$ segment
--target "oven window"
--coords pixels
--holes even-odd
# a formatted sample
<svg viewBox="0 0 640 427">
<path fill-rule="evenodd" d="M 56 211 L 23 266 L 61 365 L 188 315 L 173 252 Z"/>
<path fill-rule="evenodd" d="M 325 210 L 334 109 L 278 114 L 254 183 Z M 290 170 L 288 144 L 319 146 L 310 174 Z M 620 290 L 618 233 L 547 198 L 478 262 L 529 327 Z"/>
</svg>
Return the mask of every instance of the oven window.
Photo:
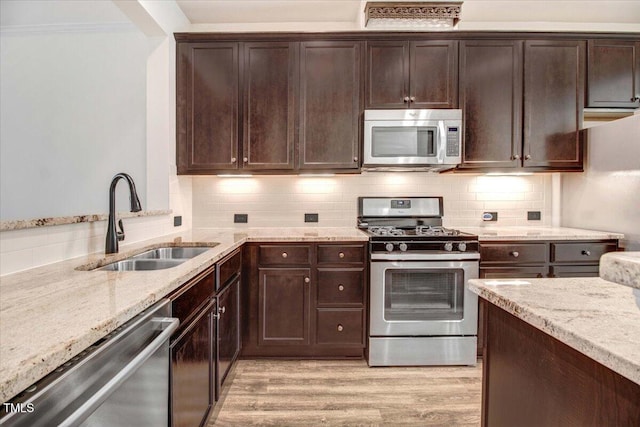
<svg viewBox="0 0 640 427">
<path fill-rule="evenodd" d="M 389 321 L 455 320 L 463 320 L 464 276 L 464 269 L 436 269 L 432 270 L 420 269 L 387 269 L 385 273 L 385 297 L 384 320 Z"/>
<path fill-rule="evenodd" d="M 429 127 L 397 126 L 399 127 L 373 127 L 372 130 L 371 156 L 376 157 L 432 157 L 436 156 L 436 151 L 435 140 L 437 128 Z"/>
</svg>

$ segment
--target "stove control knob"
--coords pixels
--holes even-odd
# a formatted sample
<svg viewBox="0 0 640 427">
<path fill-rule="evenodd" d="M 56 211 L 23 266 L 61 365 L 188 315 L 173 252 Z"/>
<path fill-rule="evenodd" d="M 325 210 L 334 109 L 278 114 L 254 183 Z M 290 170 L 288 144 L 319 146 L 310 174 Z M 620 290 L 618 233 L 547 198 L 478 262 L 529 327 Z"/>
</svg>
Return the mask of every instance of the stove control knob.
<svg viewBox="0 0 640 427">
<path fill-rule="evenodd" d="M 389 252 L 393 251 L 394 247 L 395 246 L 391 243 L 387 243 L 385 246 L 385 249 Z"/>
<path fill-rule="evenodd" d="M 407 249 L 408 248 L 406 243 L 400 243 L 399 246 L 400 251 L 405 252 Z"/>
<path fill-rule="evenodd" d="M 464 242 L 462 242 L 458 244 L 458 249 L 461 253 L 462 252 L 466 251 L 467 247 L 466 243 Z"/>
<path fill-rule="evenodd" d="M 450 242 L 448 242 L 444 244 L 444 250 L 449 252 L 453 250 L 453 244 Z"/>
</svg>

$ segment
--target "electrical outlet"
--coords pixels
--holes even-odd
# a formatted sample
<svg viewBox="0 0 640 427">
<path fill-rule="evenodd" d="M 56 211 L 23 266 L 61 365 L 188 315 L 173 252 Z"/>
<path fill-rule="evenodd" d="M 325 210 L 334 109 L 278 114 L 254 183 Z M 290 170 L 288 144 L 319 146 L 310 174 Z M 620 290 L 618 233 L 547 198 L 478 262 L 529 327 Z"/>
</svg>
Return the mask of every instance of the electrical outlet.
<svg viewBox="0 0 640 427">
<path fill-rule="evenodd" d="M 317 223 L 319 220 L 319 214 L 317 213 L 305 213 L 304 215 L 304 219 L 305 223 Z"/>
<path fill-rule="evenodd" d="M 496 212 L 484 212 L 482 215 L 482 220 L 485 221 L 497 221 L 498 219 L 498 213 Z"/>
<path fill-rule="evenodd" d="M 173 220 L 174 227 L 177 227 L 182 225 L 182 216 L 174 216 Z"/>
<path fill-rule="evenodd" d="M 528 211 L 527 214 L 527 220 L 541 220 L 541 212 L 539 211 Z"/>
<path fill-rule="evenodd" d="M 234 223 L 248 223 L 248 214 L 234 214 Z"/>
</svg>

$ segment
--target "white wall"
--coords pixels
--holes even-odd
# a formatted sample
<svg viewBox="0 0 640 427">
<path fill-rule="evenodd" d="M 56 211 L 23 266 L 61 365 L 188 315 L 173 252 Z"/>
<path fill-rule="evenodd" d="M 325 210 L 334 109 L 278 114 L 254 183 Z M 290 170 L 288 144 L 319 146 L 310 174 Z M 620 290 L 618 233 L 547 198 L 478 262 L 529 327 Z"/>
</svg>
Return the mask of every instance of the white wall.
<svg viewBox="0 0 640 427">
<path fill-rule="evenodd" d="M 624 233 L 626 237 L 623 243 L 627 250 L 640 250 L 640 114 L 590 128 L 588 132 L 587 157 L 584 174 L 566 174 L 562 176 L 561 224 L 565 226 Z"/>
<path fill-rule="evenodd" d="M 552 174 L 542 174 L 523 176 L 482 176 L 418 173 L 383 173 L 376 172 L 350 176 L 316 177 L 272 176 L 241 178 L 193 177 L 193 228 L 208 227 L 233 227 L 233 213 L 247 213 L 249 217 L 248 227 L 287 226 L 305 226 L 303 213 L 319 213 L 319 223 L 305 225 L 332 226 L 354 226 L 357 220 L 357 196 L 444 196 L 444 222 L 446 226 L 478 226 L 482 223 L 481 214 L 485 211 L 498 211 L 498 222 L 491 225 L 514 226 L 539 226 L 552 224 Z M 542 221 L 527 221 L 527 210 L 537 210 L 542 212 Z"/>
<path fill-rule="evenodd" d="M 132 26 L 110 30 L 83 27 L 82 31 L 70 32 L 31 31 L 2 33 L 0 40 L 0 142 L 0 219 L 9 220 L 104 213 L 108 212 L 108 190 L 111 179 L 117 172 L 127 172 L 134 178 L 143 206 L 147 210 L 146 129 L 146 63 L 148 44 L 146 37 Z M 120 184 L 119 206 L 125 209 L 128 196 Z M 164 210 L 169 205 L 165 195 Z"/>
</svg>

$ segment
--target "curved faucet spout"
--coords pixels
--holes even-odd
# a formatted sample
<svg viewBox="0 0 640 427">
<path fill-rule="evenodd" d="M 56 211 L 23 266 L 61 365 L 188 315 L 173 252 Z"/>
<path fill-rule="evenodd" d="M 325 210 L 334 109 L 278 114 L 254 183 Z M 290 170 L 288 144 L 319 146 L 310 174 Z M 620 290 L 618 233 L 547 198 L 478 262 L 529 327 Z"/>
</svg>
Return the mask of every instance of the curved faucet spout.
<svg viewBox="0 0 640 427">
<path fill-rule="evenodd" d="M 109 213 L 108 224 L 105 247 L 105 254 L 118 253 L 118 242 L 124 239 L 125 235 L 121 219 L 118 223 L 120 231 L 116 231 L 115 193 L 116 186 L 120 179 L 124 179 L 128 183 L 130 194 L 130 212 L 138 212 L 142 210 L 141 204 L 135 187 L 135 184 L 131 176 L 125 173 L 118 173 L 113 178 L 110 185 L 109 196 Z"/>
</svg>

